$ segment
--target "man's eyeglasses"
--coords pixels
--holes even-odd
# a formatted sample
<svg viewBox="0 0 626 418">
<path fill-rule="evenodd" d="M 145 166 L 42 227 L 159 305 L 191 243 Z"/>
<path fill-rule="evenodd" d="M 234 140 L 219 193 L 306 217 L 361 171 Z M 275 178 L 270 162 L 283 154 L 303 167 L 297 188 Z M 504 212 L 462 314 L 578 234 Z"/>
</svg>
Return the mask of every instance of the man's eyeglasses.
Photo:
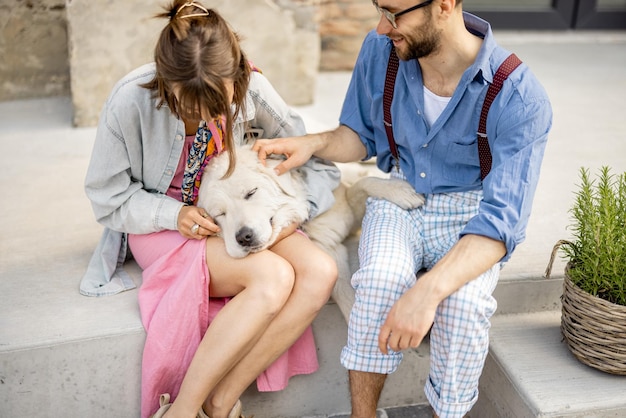
<svg viewBox="0 0 626 418">
<path fill-rule="evenodd" d="M 373 5 L 374 5 L 379 13 L 385 16 L 386 19 L 390 22 L 394 29 L 398 29 L 397 28 L 396 20 L 399 16 L 429 5 L 435 0 L 427 0 L 414 6 L 396 13 L 392 13 L 386 9 L 378 6 L 378 0 L 372 0 Z"/>
</svg>

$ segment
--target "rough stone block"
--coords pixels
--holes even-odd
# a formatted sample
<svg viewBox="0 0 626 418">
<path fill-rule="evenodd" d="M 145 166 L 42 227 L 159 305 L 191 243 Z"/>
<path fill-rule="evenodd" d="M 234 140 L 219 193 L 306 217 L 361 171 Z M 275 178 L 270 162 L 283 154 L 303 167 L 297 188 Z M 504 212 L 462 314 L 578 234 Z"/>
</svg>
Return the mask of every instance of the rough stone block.
<svg viewBox="0 0 626 418">
<path fill-rule="evenodd" d="M 130 70 L 153 59 L 154 46 L 159 33 L 166 22 L 160 19 L 150 19 L 154 14 L 160 11 L 158 3 L 135 0 L 67 0 L 72 99 L 74 108 L 74 125 L 79 126 L 91 126 L 96 125 L 102 105 L 115 82 Z M 264 73 L 289 105 L 311 104 L 319 65 L 320 49 L 319 35 L 311 17 L 314 7 L 285 0 L 280 3 L 262 0 L 231 0 L 227 1 L 203 1 L 206 6 L 216 8 L 242 37 L 242 45 L 247 54 Z"/>
<path fill-rule="evenodd" d="M 69 94 L 69 65 L 67 61 L 67 39 L 65 15 L 65 0 L 41 0 L 19 1 L 0 0 L 0 101 L 31 98 L 37 98 Z"/>
</svg>

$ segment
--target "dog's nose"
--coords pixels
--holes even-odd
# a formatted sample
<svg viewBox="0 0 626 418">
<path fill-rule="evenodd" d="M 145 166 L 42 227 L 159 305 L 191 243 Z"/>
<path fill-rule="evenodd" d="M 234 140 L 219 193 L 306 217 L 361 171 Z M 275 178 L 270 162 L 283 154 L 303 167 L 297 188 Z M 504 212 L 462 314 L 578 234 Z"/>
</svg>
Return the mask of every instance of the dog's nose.
<svg viewBox="0 0 626 418">
<path fill-rule="evenodd" d="M 236 237 L 236 239 L 239 245 L 243 247 L 248 247 L 253 245 L 254 243 L 254 233 L 252 229 L 246 226 L 247 227 L 243 227 L 237 232 Z"/>
</svg>

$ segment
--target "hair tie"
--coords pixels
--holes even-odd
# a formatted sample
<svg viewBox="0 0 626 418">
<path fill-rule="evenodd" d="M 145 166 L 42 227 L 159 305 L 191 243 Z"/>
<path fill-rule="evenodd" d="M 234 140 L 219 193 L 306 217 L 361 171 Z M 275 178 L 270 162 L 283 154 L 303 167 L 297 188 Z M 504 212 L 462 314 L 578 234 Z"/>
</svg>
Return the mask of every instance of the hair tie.
<svg viewBox="0 0 626 418">
<path fill-rule="evenodd" d="M 195 2 L 187 2 L 180 6 L 175 15 L 175 18 L 184 8 L 189 7 L 195 7 L 203 11 L 202 13 L 191 13 L 186 15 L 180 16 L 180 19 L 195 17 L 204 17 L 210 15 L 210 13 L 208 9 L 207 9 L 203 6 Z"/>
</svg>

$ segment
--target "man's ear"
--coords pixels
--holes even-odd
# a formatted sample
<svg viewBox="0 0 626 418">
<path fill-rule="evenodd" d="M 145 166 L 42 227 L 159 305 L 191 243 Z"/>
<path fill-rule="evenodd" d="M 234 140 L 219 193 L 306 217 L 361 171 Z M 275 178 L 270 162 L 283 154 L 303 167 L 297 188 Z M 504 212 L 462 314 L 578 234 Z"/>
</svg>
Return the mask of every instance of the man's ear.
<svg viewBox="0 0 626 418">
<path fill-rule="evenodd" d="M 457 6 L 460 6 L 457 0 L 442 0 L 438 1 L 434 1 L 430 6 L 434 8 L 433 13 L 447 19 L 454 13 Z"/>
</svg>

